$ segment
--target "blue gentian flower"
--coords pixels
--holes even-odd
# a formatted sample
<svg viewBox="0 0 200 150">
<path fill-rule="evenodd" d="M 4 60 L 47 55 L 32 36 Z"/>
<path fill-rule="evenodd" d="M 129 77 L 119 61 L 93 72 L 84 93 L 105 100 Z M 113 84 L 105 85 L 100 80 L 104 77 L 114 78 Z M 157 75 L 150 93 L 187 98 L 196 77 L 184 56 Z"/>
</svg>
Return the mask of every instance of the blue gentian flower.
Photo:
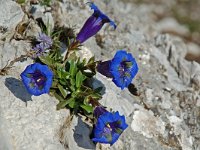
<svg viewBox="0 0 200 150">
<path fill-rule="evenodd" d="M 103 114 L 98 117 L 97 122 L 93 130 L 93 136 L 92 140 L 95 142 L 103 143 L 112 145 L 117 141 L 119 137 L 122 133 L 128 126 L 125 121 L 125 117 L 124 116 L 120 116 L 118 111 L 114 113 L 113 113 L 106 111 Z"/>
<path fill-rule="evenodd" d="M 35 63 L 26 67 L 26 68 L 21 74 L 22 81 L 24 84 L 29 93 L 33 95 L 38 96 L 45 93 L 49 93 L 50 88 L 52 84 L 53 73 L 52 72 L 48 67 L 47 65 L 42 65 L 39 63 Z"/>
<path fill-rule="evenodd" d="M 99 62 L 97 66 L 97 71 L 105 76 L 109 78 L 112 78 L 113 77 L 110 71 L 110 68 L 111 60 L 109 60 L 107 61 Z"/>
<path fill-rule="evenodd" d="M 89 38 L 96 34 L 103 26 L 106 23 L 111 23 L 109 24 L 115 28 L 116 28 L 116 26 L 114 22 L 107 16 L 102 12 L 99 9 L 94 3 L 90 2 L 89 1 L 90 7 L 90 8 L 94 10 L 94 12 L 87 20 L 82 28 L 78 34 L 76 39 L 79 43 L 83 43 L 84 42 Z"/>
<path fill-rule="evenodd" d="M 97 118 L 106 112 L 109 112 L 102 106 L 97 106 L 96 108 L 95 106 L 94 112 L 94 116 Z"/>
<path fill-rule="evenodd" d="M 43 43 L 44 49 L 48 49 L 52 46 L 53 42 L 51 38 L 44 33 L 39 33 L 39 37 L 37 39 L 38 42 Z"/>
<path fill-rule="evenodd" d="M 134 78 L 138 71 L 138 66 L 136 62 L 135 58 L 133 58 L 132 54 L 127 52 L 123 50 L 118 50 L 113 59 L 111 60 L 110 67 L 110 73 L 111 73 L 113 78 L 113 82 L 119 87 L 122 89 L 123 89 L 129 85 L 132 81 L 133 77 Z"/>
</svg>

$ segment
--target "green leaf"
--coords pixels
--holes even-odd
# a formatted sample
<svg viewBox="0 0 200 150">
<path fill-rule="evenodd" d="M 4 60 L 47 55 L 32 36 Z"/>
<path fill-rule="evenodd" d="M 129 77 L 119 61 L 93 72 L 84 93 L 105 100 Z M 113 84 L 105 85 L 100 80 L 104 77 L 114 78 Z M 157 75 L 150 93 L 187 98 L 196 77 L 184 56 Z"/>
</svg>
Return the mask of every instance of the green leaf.
<svg viewBox="0 0 200 150">
<path fill-rule="evenodd" d="M 72 101 L 75 99 L 71 98 L 70 99 L 62 101 L 57 104 L 57 110 L 64 108 Z"/>
<path fill-rule="evenodd" d="M 87 60 L 86 59 L 85 57 L 82 61 L 82 64 L 85 65 Z"/>
<path fill-rule="evenodd" d="M 53 88 L 57 88 L 58 80 L 54 79 L 51 87 Z"/>
<path fill-rule="evenodd" d="M 55 89 L 50 88 L 49 94 L 50 96 L 54 96 L 54 95 L 56 91 Z"/>
<path fill-rule="evenodd" d="M 50 6 L 51 0 L 41 0 L 40 3 L 40 5 L 45 6 L 43 5 Z"/>
<path fill-rule="evenodd" d="M 82 61 L 82 63 L 80 58 L 79 56 L 77 63 L 78 64 L 78 68 L 82 69 L 82 67 L 83 69 L 86 64 L 86 60 L 87 61 L 85 57 Z"/>
<path fill-rule="evenodd" d="M 86 96 L 84 99 L 84 104 L 88 104 L 90 100 L 90 96 Z"/>
<path fill-rule="evenodd" d="M 61 96 L 56 93 L 53 93 L 53 94 L 56 98 L 57 99 L 60 101 L 64 101 L 65 99 Z"/>
<path fill-rule="evenodd" d="M 75 85 L 76 83 L 75 79 L 74 78 L 70 78 L 70 81 L 71 85 Z"/>
<path fill-rule="evenodd" d="M 18 4 L 22 4 L 26 2 L 26 0 L 18 0 L 16 1 Z"/>
<path fill-rule="evenodd" d="M 89 105 L 80 105 L 81 109 L 82 108 L 89 113 L 92 113 L 93 111 L 93 107 Z"/>
<path fill-rule="evenodd" d="M 74 90 L 72 94 L 70 95 L 74 98 L 76 98 L 78 94 L 75 90 Z"/>
<path fill-rule="evenodd" d="M 70 79 L 70 85 L 71 83 L 70 89 L 73 91 L 77 90 L 75 88 L 76 81 L 74 80 L 76 79 L 71 78 Z"/>
<path fill-rule="evenodd" d="M 62 86 L 59 84 L 58 83 L 58 87 L 63 97 L 66 98 L 69 93 L 67 90 L 62 87 L 64 86 Z"/>
<path fill-rule="evenodd" d="M 75 106 L 75 99 L 74 98 L 70 101 L 69 106 L 70 108 L 74 108 Z"/>
<path fill-rule="evenodd" d="M 77 65 L 75 61 L 71 60 L 70 63 L 70 68 L 69 72 L 72 77 L 74 77 L 77 72 L 78 68 L 77 69 Z"/>
<path fill-rule="evenodd" d="M 54 60 L 55 62 L 55 67 L 58 68 L 62 68 L 63 66 L 63 64 L 59 62 L 60 61 L 56 59 Z"/>
<path fill-rule="evenodd" d="M 70 73 L 65 71 L 63 68 L 59 68 L 58 70 L 57 68 L 57 71 L 59 78 L 63 78 L 68 79 L 70 78 Z"/>
<path fill-rule="evenodd" d="M 73 61 L 78 59 L 75 52 L 71 53 L 70 52 L 68 59 L 69 60 L 73 60 Z"/>
<path fill-rule="evenodd" d="M 94 99 L 99 99 L 103 97 L 99 94 L 97 93 L 93 93 L 89 95 Z"/>
<path fill-rule="evenodd" d="M 79 71 L 76 75 L 76 87 L 79 88 L 80 88 L 83 82 L 86 78 L 87 77 L 80 72 L 82 71 Z"/>
<path fill-rule="evenodd" d="M 62 78 L 62 73 L 61 69 L 58 69 L 57 72 L 59 78 Z"/>
<path fill-rule="evenodd" d="M 63 72 L 62 75 L 62 77 L 65 77 L 65 79 L 69 79 L 70 77 L 70 73 L 68 72 Z"/>
<path fill-rule="evenodd" d="M 89 59 L 88 64 L 94 63 L 95 60 L 95 56 L 94 56 Z"/>
<path fill-rule="evenodd" d="M 54 60 L 49 56 L 42 56 L 38 58 L 40 59 L 40 61 L 49 66 L 55 65 L 53 64 L 55 63 Z"/>
<path fill-rule="evenodd" d="M 73 84 L 72 86 L 71 84 L 70 89 L 70 90 L 74 92 L 76 90 Z"/>
<path fill-rule="evenodd" d="M 65 86 L 67 85 L 67 83 L 66 79 L 63 79 L 63 78 L 59 80 L 60 84 L 61 84 Z"/>
</svg>

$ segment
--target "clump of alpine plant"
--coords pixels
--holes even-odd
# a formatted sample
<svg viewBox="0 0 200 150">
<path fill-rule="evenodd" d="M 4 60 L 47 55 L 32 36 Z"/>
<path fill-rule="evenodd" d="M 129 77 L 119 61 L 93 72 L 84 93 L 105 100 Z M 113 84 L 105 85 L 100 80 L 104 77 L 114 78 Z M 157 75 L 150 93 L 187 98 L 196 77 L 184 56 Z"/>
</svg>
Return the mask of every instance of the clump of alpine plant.
<svg viewBox="0 0 200 150">
<path fill-rule="evenodd" d="M 116 26 L 114 22 L 98 8 L 95 4 L 90 2 L 89 5 L 95 11 L 87 20 L 78 34 L 70 40 L 70 36 L 65 38 L 68 39 L 67 50 L 65 56 L 62 55 L 60 47 L 61 41 L 58 40 L 63 38 L 60 33 L 63 32 L 55 29 L 58 33 L 51 32 L 50 34 L 40 33 L 36 40 L 36 44 L 32 50 L 34 63 L 27 66 L 21 74 L 22 81 L 30 95 L 39 96 L 43 94 L 49 94 L 58 100 L 57 109 L 69 109 L 72 116 L 77 115 L 83 116 L 88 119 L 92 128 L 91 139 L 94 143 L 101 143 L 113 145 L 120 137 L 123 132 L 128 126 L 125 120 L 125 116 L 120 115 L 118 111 L 114 112 L 108 111 L 101 105 L 99 101 L 102 97 L 101 91 L 102 87 L 98 88 L 94 88 L 91 86 L 97 70 L 101 73 L 111 78 L 116 85 L 122 89 L 127 88 L 139 70 L 135 59 L 132 55 L 123 50 L 118 50 L 113 59 L 106 61 L 95 61 L 95 57 L 92 57 L 86 60 L 81 58 L 76 55 L 77 50 L 81 49 L 80 45 L 100 31 L 104 24 L 108 23 L 116 29 Z"/>
</svg>

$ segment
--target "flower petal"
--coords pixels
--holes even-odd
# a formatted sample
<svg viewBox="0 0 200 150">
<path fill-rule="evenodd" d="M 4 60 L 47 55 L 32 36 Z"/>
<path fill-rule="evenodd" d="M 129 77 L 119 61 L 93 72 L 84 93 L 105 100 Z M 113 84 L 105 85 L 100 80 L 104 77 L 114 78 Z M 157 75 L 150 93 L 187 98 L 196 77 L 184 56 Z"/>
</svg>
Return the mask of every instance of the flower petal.
<svg viewBox="0 0 200 150">
<path fill-rule="evenodd" d="M 53 73 L 52 72 L 46 65 L 42 65 L 38 63 L 34 63 L 26 67 L 26 68 L 21 74 L 22 81 L 24 84 L 28 92 L 33 95 L 38 96 L 45 93 L 48 93 L 52 84 Z M 42 82 L 39 82 L 41 81 L 42 79 Z M 38 81 L 39 79 L 40 81 Z"/>
<path fill-rule="evenodd" d="M 87 39 L 93 36 L 102 28 L 105 23 L 110 23 L 110 25 L 112 25 L 115 29 L 116 27 L 116 26 L 114 22 L 107 16 L 103 13 L 101 11 L 94 3 L 90 2 L 87 3 L 89 4 L 90 8 L 94 10 L 94 12 L 87 20 L 84 24 L 80 31 L 77 35 L 77 36 L 76 40 L 80 42 L 81 43 L 85 42 Z"/>
<path fill-rule="evenodd" d="M 110 66 L 110 73 L 112 74 L 113 78 L 113 82 L 119 87 L 123 90 L 124 88 L 129 86 L 129 85 L 132 81 L 133 77 L 134 78 L 138 71 L 138 67 L 135 59 L 131 54 L 126 52 L 127 51 L 122 50 L 118 50 L 114 57 L 111 61 Z"/>
<path fill-rule="evenodd" d="M 115 143 L 121 134 L 127 127 L 127 125 L 125 121 L 125 117 L 124 116 L 120 116 L 118 111 L 114 113 L 108 112 L 106 112 L 99 117 L 97 118 L 97 122 L 94 129 L 93 130 L 94 136 L 92 140 L 96 142 L 105 143 L 111 144 L 111 145 Z"/>
</svg>

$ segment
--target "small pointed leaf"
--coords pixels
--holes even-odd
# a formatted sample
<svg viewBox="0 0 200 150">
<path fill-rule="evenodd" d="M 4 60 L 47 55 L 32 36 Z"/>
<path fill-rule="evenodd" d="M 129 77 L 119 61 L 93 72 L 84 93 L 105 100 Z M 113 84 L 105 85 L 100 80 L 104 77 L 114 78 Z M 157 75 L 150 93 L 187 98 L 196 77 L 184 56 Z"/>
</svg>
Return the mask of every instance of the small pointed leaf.
<svg viewBox="0 0 200 150">
<path fill-rule="evenodd" d="M 82 108 L 89 113 L 92 113 L 93 111 L 93 107 L 89 105 L 81 105 L 80 107 Z"/>
<path fill-rule="evenodd" d="M 65 99 L 63 97 L 56 93 L 53 93 L 53 94 L 56 98 L 57 99 L 60 101 L 64 101 Z"/>
<path fill-rule="evenodd" d="M 78 69 L 77 70 L 77 65 L 75 61 L 71 60 L 70 65 L 70 70 L 69 71 L 71 76 L 74 77 Z"/>
<path fill-rule="evenodd" d="M 58 85 L 58 86 L 58 87 L 63 97 L 66 98 L 66 96 L 67 96 L 69 92 L 67 90 L 63 88 L 64 87 L 59 84 Z"/>
<path fill-rule="evenodd" d="M 76 87 L 79 88 L 80 88 L 83 82 L 86 78 L 81 72 L 80 70 L 76 75 Z"/>
<path fill-rule="evenodd" d="M 40 61 L 49 66 L 50 66 L 54 65 L 54 60 L 49 56 L 43 56 L 39 57 Z"/>
<path fill-rule="evenodd" d="M 64 108 L 72 101 L 75 99 L 71 98 L 70 99 L 62 101 L 57 104 L 57 110 Z"/>
<path fill-rule="evenodd" d="M 75 99 L 74 98 L 70 101 L 69 106 L 70 108 L 74 108 L 75 106 Z"/>
</svg>

